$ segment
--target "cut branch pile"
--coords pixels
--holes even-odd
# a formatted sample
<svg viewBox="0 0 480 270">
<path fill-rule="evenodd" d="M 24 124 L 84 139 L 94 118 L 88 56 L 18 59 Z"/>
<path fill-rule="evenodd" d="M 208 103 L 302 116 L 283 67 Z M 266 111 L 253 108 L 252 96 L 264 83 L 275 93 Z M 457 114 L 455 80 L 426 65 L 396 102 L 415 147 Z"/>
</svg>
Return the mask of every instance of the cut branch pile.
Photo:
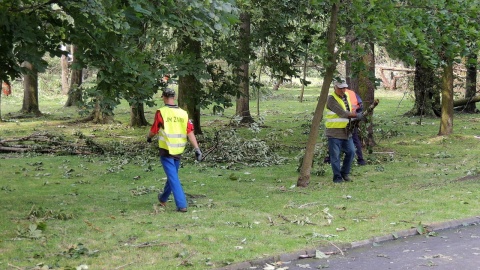
<svg viewBox="0 0 480 270">
<path fill-rule="evenodd" d="M 69 155 L 78 155 L 99 154 L 104 152 L 103 148 L 89 139 L 79 139 L 74 142 L 66 140 L 64 136 L 55 135 L 44 132 L 42 133 L 35 133 L 25 137 L 4 139 L 0 138 L 0 153 L 24 153 L 28 152 L 41 153 L 49 153 Z"/>
</svg>

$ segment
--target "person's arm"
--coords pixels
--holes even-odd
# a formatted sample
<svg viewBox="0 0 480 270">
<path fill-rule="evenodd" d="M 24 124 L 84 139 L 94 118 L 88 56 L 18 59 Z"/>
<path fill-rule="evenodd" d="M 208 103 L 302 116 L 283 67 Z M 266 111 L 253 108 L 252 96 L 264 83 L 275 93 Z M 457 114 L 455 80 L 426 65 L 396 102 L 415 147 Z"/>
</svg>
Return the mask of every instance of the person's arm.
<svg viewBox="0 0 480 270">
<path fill-rule="evenodd" d="M 357 93 L 356 96 L 358 104 L 358 108 L 356 110 L 357 113 L 363 112 L 363 102 L 361 98 Z"/>
<path fill-rule="evenodd" d="M 195 155 L 196 160 L 200 162 L 201 160 L 202 162 L 202 157 L 203 155 L 199 147 L 196 137 L 194 133 L 194 128 L 193 123 L 189 120 L 187 124 L 187 137 L 194 149 Z"/>
<path fill-rule="evenodd" d="M 195 149 L 199 148 L 198 141 L 197 143 L 196 137 L 193 131 L 192 131 L 187 134 L 188 139 L 192 145 L 194 149 Z"/>
<path fill-rule="evenodd" d="M 343 108 L 332 95 L 327 98 L 327 103 L 326 105 L 327 109 L 331 110 L 332 111 L 342 118 L 354 118 L 356 117 L 356 113 L 354 112 L 350 112 L 343 109 Z"/>
<path fill-rule="evenodd" d="M 150 142 L 151 142 L 151 138 L 155 136 L 163 125 L 163 119 L 161 114 L 159 110 L 157 110 L 155 115 L 154 122 L 151 127 L 148 135 L 147 136 L 147 141 Z"/>
</svg>

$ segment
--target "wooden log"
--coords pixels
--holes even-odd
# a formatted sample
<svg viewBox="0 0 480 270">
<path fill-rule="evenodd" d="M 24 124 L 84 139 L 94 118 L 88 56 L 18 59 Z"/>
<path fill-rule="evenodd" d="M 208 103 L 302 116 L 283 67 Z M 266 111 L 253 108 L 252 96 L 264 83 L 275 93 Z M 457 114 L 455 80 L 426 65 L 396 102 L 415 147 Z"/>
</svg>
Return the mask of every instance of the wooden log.
<svg viewBox="0 0 480 270">
<path fill-rule="evenodd" d="M 454 105 L 452 106 L 456 107 L 463 106 L 469 103 L 473 103 L 480 102 L 480 96 L 478 95 L 472 98 L 467 98 L 459 100 L 454 101 Z"/>
</svg>

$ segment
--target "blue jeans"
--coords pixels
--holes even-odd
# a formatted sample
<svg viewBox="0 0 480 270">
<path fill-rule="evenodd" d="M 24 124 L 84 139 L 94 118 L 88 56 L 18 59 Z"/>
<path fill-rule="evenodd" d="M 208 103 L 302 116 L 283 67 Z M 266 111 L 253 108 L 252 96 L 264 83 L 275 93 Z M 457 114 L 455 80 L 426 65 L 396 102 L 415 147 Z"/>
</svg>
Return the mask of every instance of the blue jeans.
<svg viewBox="0 0 480 270">
<path fill-rule="evenodd" d="M 346 140 L 344 139 L 328 138 L 328 145 L 329 149 L 330 161 L 333 173 L 333 181 L 339 181 L 343 179 L 342 175 L 348 175 L 350 172 L 352 163 L 354 159 L 355 155 L 355 148 L 351 137 Z M 340 156 L 343 151 L 345 155 L 342 166 L 340 168 Z"/>
<path fill-rule="evenodd" d="M 354 145 L 356 149 L 357 161 L 360 163 L 364 163 L 365 161 L 363 157 L 362 149 L 362 145 L 358 132 L 358 128 L 355 128 L 352 134 L 352 137 Z"/>
<path fill-rule="evenodd" d="M 160 202 L 166 202 L 168 199 L 171 193 L 173 193 L 174 198 L 177 209 L 187 208 L 187 204 L 186 197 L 184 193 L 183 188 L 181 184 L 178 176 L 178 172 L 180 165 L 180 160 L 169 157 L 165 157 L 161 156 L 160 161 L 164 169 L 165 173 L 167 177 L 167 181 L 166 181 L 163 193 L 159 197 Z"/>
</svg>

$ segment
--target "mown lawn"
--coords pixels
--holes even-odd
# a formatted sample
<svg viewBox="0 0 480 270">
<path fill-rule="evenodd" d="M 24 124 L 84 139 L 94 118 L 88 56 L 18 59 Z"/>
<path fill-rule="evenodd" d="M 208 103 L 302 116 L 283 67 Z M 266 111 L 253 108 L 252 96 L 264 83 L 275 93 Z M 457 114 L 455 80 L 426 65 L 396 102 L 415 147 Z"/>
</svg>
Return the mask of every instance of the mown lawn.
<svg viewBox="0 0 480 270">
<path fill-rule="evenodd" d="M 14 118 L 21 105 L 21 97 L 2 97 L 2 116 L 7 122 L 0 123 L 0 139 L 18 138 L 37 132 L 46 132 L 62 136 L 73 144 L 86 137 L 96 142 L 107 143 L 118 151 L 97 155 L 43 155 L 31 153 L 20 154 L 0 153 L 0 214 L 0 269 L 30 269 L 44 266 L 53 269 L 73 269 L 87 266 L 91 269 L 213 269 L 233 263 L 276 255 L 281 253 L 351 242 L 431 223 L 479 215 L 480 162 L 479 157 L 480 116 L 457 113 L 454 120 L 454 134 L 447 137 L 438 137 L 439 119 L 402 116 L 413 104 L 399 92 L 376 91 L 376 95 L 380 100 L 375 117 L 375 138 L 378 145 L 366 153 L 369 165 L 353 168 L 353 183 L 333 184 L 330 168 L 321 162 L 323 157 L 316 158 L 310 185 L 306 188 L 296 188 L 298 159 L 307 139 L 312 113 L 316 105 L 319 89 L 308 89 L 304 103 L 297 102 L 298 89 L 283 89 L 261 102 L 260 110 L 263 121 L 256 133 L 245 127 L 232 127 L 234 109 L 227 109 L 223 115 L 213 115 L 206 110 L 202 116 L 202 126 L 205 136 L 199 136 L 204 153 L 214 145 L 211 140 L 215 131 L 235 129 L 239 140 L 254 138 L 265 143 L 271 151 L 286 160 L 281 164 L 264 167 L 245 162 L 220 162 L 212 160 L 218 153 L 212 152 L 203 163 L 194 163 L 192 151 L 186 153 L 180 176 L 190 202 L 188 213 L 176 213 L 173 201 L 164 209 L 157 205 L 157 192 L 164 185 L 165 177 L 156 155 L 155 144 L 149 145 L 143 141 L 149 128 L 128 128 L 128 108 L 124 103 L 116 111 L 116 123 L 102 126 L 73 121 L 78 118 L 76 110 L 62 108 L 64 98 L 53 96 L 41 97 L 40 108 L 46 116 L 26 119 Z M 151 121 L 154 111 L 152 107 L 145 116 Z M 256 103 L 252 101 L 251 110 L 256 119 Z M 319 149 L 324 139 L 319 138 Z"/>
</svg>

